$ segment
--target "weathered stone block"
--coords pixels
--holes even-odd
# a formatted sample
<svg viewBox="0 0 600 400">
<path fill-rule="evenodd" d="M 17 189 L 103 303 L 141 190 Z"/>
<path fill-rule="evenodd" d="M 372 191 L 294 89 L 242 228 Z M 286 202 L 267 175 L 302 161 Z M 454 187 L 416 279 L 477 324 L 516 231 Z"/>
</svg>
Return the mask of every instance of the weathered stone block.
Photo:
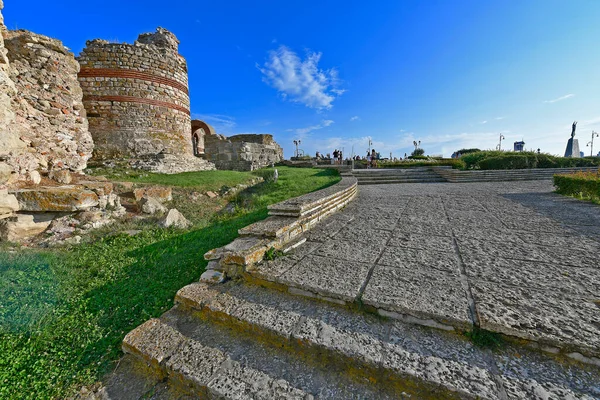
<svg viewBox="0 0 600 400">
<path fill-rule="evenodd" d="M 9 194 L 7 190 L 0 190 L 0 218 L 3 218 L 3 216 L 11 215 L 13 213 L 19 210 L 19 204 L 16 198 L 13 194 Z"/>
<path fill-rule="evenodd" d="M 19 203 L 20 209 L 24 211 L 73 211 L 84 210 L 98 205 L 98 196 L 92 191 L 75 186 L 62 186 L 58 187 L 42 187 L 34 189 L 20 189 L 13 192 Z"/>
<path fill-rule="evenodd" d="M 169 210 L 159 202 L 159 201 L 152 197 L 143 197 L 140 202 L 140 206 L 143 213 L 150 214 L 159 214 L 164 213 Z"/>
<path fill-rule="evenodd" d="M 148 186 L 134 189 L 133 194 L 136 201 L 140 201 L 144 197 L 150 197 L 162 203 L 162 202 L 171 201 L 172 199 L 172 190 L 170 187 L 156 186 Z"/>
<path fill-rule="evenodd" d="M 0 220 L 0 240 L 14 242 L 18 242 L 22 240 L 39 234 L 46 230 L 52 221 L 54 214 L 42 214 L 38 215 L 26 214 L 17 214 L 14 216 Z"/>
<path fill-rule="evenodd" d="M 189 221 L 176 209 L 170 209 L 166 216 L 159 221 L 159 225 L 166 228 L 173 227 L 183 229 L 187 228 L 193 224 Z"/>
</svg>

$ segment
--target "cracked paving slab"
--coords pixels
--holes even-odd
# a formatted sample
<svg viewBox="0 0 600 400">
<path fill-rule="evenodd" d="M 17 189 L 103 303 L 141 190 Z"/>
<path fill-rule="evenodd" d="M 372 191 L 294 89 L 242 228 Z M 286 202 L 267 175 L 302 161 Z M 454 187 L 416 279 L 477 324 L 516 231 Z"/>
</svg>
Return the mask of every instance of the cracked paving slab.
<svg viewBox="0 0 600 400">
<path fill-rule="evenodd" d="M 427 319 L 431 318 L 447 324 L 469 327 L 471 322 L 468 312 L 468 301 L 458 278 L 454 275 L 426 268 L 419 268 L 415 265 L 390 267 L 377 265 L 362 297 L 364 303 L 380 309 L 413 315 L 419 318 Z"/>
</svg>

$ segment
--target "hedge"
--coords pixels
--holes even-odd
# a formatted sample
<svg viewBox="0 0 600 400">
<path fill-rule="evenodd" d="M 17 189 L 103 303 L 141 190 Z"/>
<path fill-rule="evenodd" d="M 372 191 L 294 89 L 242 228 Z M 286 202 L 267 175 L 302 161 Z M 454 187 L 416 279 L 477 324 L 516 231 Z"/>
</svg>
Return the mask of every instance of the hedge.
<svg viewBox="0 0 600 400">
<path fill-rule="evenodd" d="M 464 162 L 466 169 L 496 170 L 501 169 L 518 169 L 541 168 L 557 168 L 580 167 L 600 166 L 600 158 L 596 157 L 573 158 L 557 157 L 546 153 L 524 152 L 484 151 L 469 153 L 459 158 Z"/>
<path fill-rule="evenodd" d="M 553 178 L 554 184 L 556 188 L 556 192 L 561 194 L 573 196 L 597 202 L 600 202 L 600 169 L 596 172 L 579 172 L 568 174 L 556 174 Z"/>
</svg>

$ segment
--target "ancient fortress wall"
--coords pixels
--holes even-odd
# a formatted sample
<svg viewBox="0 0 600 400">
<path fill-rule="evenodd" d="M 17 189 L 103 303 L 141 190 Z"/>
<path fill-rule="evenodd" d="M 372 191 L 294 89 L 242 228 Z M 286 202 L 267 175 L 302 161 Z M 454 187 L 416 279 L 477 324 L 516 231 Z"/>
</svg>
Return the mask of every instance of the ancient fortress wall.
<svg viewBox="0 0 600 400">
<path fill-rule="evenodd" d="M 7 32 L 1 12 L 3 5 L 2 0 L 0 0 L 0 186 L 8 181 L 12 174 L 13 169 L 8 160 L 14 154 L 18 154 L 24 149 L 25 145 L 19 138 L 18 134 L 12 127 L 15 117 L 11 104 L 12 100 L 16 95 L 16 89 L 10 77 L 10 67 L 6 49 L 4 45 L 4 41 L 3 37 Z"/>
<path fill-rule="evenodd" d="M 210 164 L 193 156 L 187 68 L 185 59 L 178 54 L 178 41 L 173 34 L 160 27 L 154 34 L 142 34 L 134 44 L 116 44 L 101 40 L 88 41 L 78 60 L 81 66 L 79 81 L 84 93 L 84 103 L 95 145 L 94 160 L 129 160 L 133 166 L 164 172 L 179 172 L 185 170 L 210 169 Z"/>
<path fill-rule="evenodd" d="M 30 179 L 37 183 L 39 179 L 39 172 L 66 169 L 77 171 L 84 169 L 93 149 L 93 142 L 89 133 L 82 102 L 82 93 L 76 77 L 80 67 L 73 55 L 60 41 L 26 31 L 7 31 L 0 14 L 0 185 L 9 184 L 18 180 Z M 0 0 L 0 9 L 4 6 Z"/>
<path fill-rule="evenodd" d="M 13 98 L 12 107 L 15 114 L 15 121 L 20 139 L 27 146 L 26 153 L 14 158 L 13 166 L 21 172 L 35 170 L 69 169 L 73 171 L 83 170 L 92 153 L 93 143 L 88 127 L 82 102 L 82 93 L 77 80 L 79 66 L 73 55 L 60 41 L 26 31 L 8 31 L 4 38 L 10 64 L 10 78 L 14 82 L 18 95 Z"/>
</svg>

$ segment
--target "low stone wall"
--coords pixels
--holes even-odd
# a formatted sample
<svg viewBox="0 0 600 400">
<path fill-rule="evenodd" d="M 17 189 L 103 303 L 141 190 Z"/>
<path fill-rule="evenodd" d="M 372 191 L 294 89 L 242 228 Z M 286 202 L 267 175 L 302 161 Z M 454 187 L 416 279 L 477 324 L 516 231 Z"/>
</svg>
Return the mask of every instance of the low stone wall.
<svg viewBox="0 0 600 400">
<path fill-rule="evenodd" d="M 221 135 L 205 135 L 204 140 L 204 154 L 206 159 L 214 163 L 217 169 L 228 170 L 250 171 L 262 168 L 279 162 L 283 160 L 283 150 L 273 139 L 272 135 L 237 135 L 226 138 Z"/>
<path fill-rule="evenodd" d="M 545 180 L 552 179 L 554 174 L 570 173 L 580 171 L 597 171 L 599 167 L 580 167 L 568 168 L 526 169 L 504 170 L 476 170 L 464 171 L 453 169 L 450 167 L 433 167 L 434 171 L 449 182 L 455 183 L 464 182 L 478 182 L 501 181 L 532 180 Z"/>
<path fill-rule="evenodd" d="M 323 220 L 349 203 L 358 193 L 356 177 L 343 177 L 340 182 L 330 187 L 295 198 L 269 206 L 269 217 L 239 230 L 240 236 L 231 243 L 223 247 L 211 250 L 204 255 L 205 259 L 211 261 L 203 277 L 206 280 L 221 280 L 226 276 L 238 276 L 252 269 L 255 264 L 262 260 L 266 252 L 271 248 L 276 249 L 292 248 L 301 243 L 306 239 L 296 243 L 298 236 L 307 231 Z"/>
</svg>

